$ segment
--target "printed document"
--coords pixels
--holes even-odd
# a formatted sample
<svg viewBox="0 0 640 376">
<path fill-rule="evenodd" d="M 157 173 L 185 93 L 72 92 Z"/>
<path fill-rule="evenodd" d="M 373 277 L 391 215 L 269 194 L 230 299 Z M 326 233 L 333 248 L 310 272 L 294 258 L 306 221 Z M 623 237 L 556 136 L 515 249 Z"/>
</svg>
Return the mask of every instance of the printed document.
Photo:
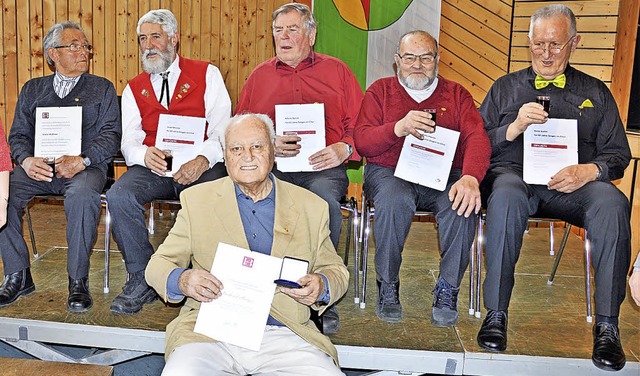
<svg viewBox="0 0 640 376">
<path fill-rule="evenodd" d="M 179 170 L 183 164 L 195 158 L 201 152 L 204 139 L 206 124 L 206 119 L 204 118 L 174 115 L 164 114 L 160 114 L 155 145 L 159 150 L 170 150 L 173 156 L 173 161 L 172 170 L 166 173 L 165 176 L 170 177 Z"/>
<path fill-rule="evenodd" d="M 276 157 L 277 169 L 283 172 L 290 172 L 313 171 L 312 166 L 309 162 L 310 156 L 326 147 L 325 130 L 324 103 L 315 103 L 313 104 L 301 104 L 279 105 L 275 105 L 275 113 L 276 133 L 281 136 L 296 135 L 302 139 L 297 143 L 301 146 L 299 154 L 293 157 Z"/>
<path fill-rule="evenodd" d="M 534 184 L 547 185 L 553 175 L 554 175 L 563 168 L 578 163 L 578 152 L 577 119 L 555 119 L 549 118 L 545 124 L 531 124 L 524 133 L 523 180 L 529 184 Z"/>
<path fill-rule="evenodd" d="M 276 287 L 274 280 L 278 278 L 283 260 L 279 258 L 248 250 L 223 243 L 219 243 L 213 263 L 211 273 L 223 283 L 224 287 L 220 297 L 210 302 L 202 303 L 196 322 L 194 331 L 200 333 L 216 340 L 242 347 L 250 350 L 259 351 Z"/>
<path fill-rule="evenodd" d="M 75 106 L 71 107 L 37 107 L 36 112 L 34 157 L 51 157 L 56 158 L 64 155 L 71 156 L 77 156 L 81 154 L 82 142 L 82 106 Z"/>
<path fill-rule="evenodd" d="M 405 136 L 403 147 L 396 168 L 394 176 L 404 180 L 441 191 L 445 191 L 448 180 L 459 137 L 459 132 L 443 127 L 437 126 L 434 133 L 423 133 L 425 139 L 421 140 L 412 135 Z"/>
</svg>

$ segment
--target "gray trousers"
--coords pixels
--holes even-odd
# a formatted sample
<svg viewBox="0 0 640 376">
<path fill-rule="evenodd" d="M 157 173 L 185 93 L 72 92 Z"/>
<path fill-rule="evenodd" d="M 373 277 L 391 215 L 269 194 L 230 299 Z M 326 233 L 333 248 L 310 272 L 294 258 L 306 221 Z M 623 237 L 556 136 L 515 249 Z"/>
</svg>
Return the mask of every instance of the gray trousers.
<svg viewBox="0 0 640 376">
<path fill-rule="evenodd" d="M 363 189 L 369 198 L 373 199 L 375 208 L 374 230 L 376 245 L 375 263 L 378 280 L 393 283 L 399 281 L 399 272 L 402 259 L 402 251 L 416 210 L 432 211 L 435 215 L 438 227 L 441 260 L 440 265 L 440 276 L 454 287 L 459 287 L 469 261 L 470 250 L 474 240 L 477 218 L 475 214 L 468 217 L 460 216 L 451 208 L 452 204 L 447 196 L 450 188 L 460 177 L 461 172 L 457 169 L 451 172 L 446 189 L 442 192 L 394 177 L 394 169 L 368 163 L 365 167 L 365 180 Z"/>
<path fill-rule="evenodd" d="M 89 268 L 89 257 L 97 236 L 97 227 L 99 220 L 101 208 L 100 195 L 106 181 L 106 174 L 101 170 L 90 167 L 80 172 L 70 179 L 53 177 L 52 182 L 37 181 L 29 178 L 21 166 L 16 166 L 10 176 L 10 195 L 7 212 L 7 225 L 0 233 L 0 246 L 5 276 L 30 267 L 29 251 L 23 236 L 22 218 L 24 209 L 30 200 L 36 195 L 64 195 L 64 208 L 66 216 L 66 235 L 68 247 L 67 260 L 67 269 L 69 276 L 73 279 L 80 279 L 88 276 Z M 65 227 L 65 223 L 50 223 L 48 230 L 55 230 Z"/>
<path fill-rule="evenodd" d="M 310 172 L 282 172 L 274 168 L 272 172 L 278 178 L 311 191 L 326 201 L 329 206 L 329 217 L 330 237 L 335 249 L 337 249 L 339 239 L 342 225 L 342 214 L 340 202 L 341 198 L 345 196 L 349 183 L 345 164 L 326 170 Z"/>
<path fill-rule="evenodd" d="M 112 232 L 125 261 L 126 268 L 129 273 L 134 273 L 145 269 L 154 249 L 148 238 L 148 232 L 145 217 L 146 210 L 145 205 L 156 199 L 178 199 L 181 192 L 190 186 L 217 179 L 226 175 L 226 169 L 222 163 L 217 163 L 212 168 L 205 171 L 198 180 L 188 186 L 179 184 L 169 177 L 161 177 L 147 168 L 138 165 L 132 166 L 119 178 L 107 192 L 107 198 L 112 220 Z"/>
<path fill-rule="evenodd" d="M 514 269 L 519 257 L 528 217 L 533 215 L 543 217 L 557 218 L 583 228 L 587 231 L 591 245 L 592 263 L 595 273 L 595 301 L 597 314 L 609 316 L 618 316 L 620 306 L 625 297 L 626 289 L 626 277 L 629 266 L 631 246 L 630 214 L 631 210 L 629 202 L 625 195 L 611 183 L 598 181 L 591 182 L 574 192 L 567 194 L 547 189 L 544 185 L 527 185 L 518 174 L 507 168 L 494 168 L 489 172 L 482 185 L 483 197 L 487 197 L 486 244 L 486 277 L 484 283 L 484 303 L 487 309 L 496 310 L 504 310 L 508 308 L 514 284 Z"/>
</svg>

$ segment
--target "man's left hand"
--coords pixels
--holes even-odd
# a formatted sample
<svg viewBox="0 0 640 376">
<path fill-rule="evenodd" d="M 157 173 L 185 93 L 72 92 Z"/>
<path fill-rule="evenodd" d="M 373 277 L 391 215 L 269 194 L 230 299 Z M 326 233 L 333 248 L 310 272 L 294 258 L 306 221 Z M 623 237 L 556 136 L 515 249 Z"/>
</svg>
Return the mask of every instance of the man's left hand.
<svg viewBox="0 0 640 376">
<path fill-rule="evenodd" d="M 56 176 L 63 178 L 71 178 L 81 171 L 85 169 L 83 162 L 83 158 L 79 156 L 63 156 L 55 159 L 56 167 Z"/>
<path fill-rule="evenodd" d="M 305 305 L 310 306 L 315 303 L 324 290 L 324 282 L 320 274 L 312 273 L 314 274 L 308 274 L 302 277 L 296 282 L 303 286 L 296 289 L 292 288 L 278 287 L 285 294 L 289 296 L 298 302 Z"/>
<path fill-rule="evenodd" d="M 551 178 L 548 184 L 548 190 L 556 190 L 563 193 L 570 193 L 576 191 L 587 183 L 594 180 L 597 174 L 597 167 L 593 164 L 580 164 L 568 166 L 562 169 L 553 176 Z"/>
<path fill-rule="evenodd" d="M 313 166 L 313 170 L 319 171 L 335 167 L 344 162 L 349 156 L 347 145 L 343 142 L 337 142 L 315 153 L 309 157 L 309 163 Z"/>
<path fill-rule="evenodd" d="M 474 211 L 477 215 L 481 208 L 481 198 L 478 181 L 475 177 L 468 175 L 464 175 L 456 182 L 452 186 L 448 194 L 449 200 L 453 202 L 452 209 L 456 211 L 458 216 L 464 215 L 467 219 Z"/>
<path fill-rule="evenodd" d="M 196 158 L 182 165 L 178 171 L 173 175 L 173 180 L 178 183 L 183 185 L 187 185 L 192 183 L 199 179 L 202 174 L 209 168 L 209 162 L 207 158 L 199 154 Z"/>
</svg>

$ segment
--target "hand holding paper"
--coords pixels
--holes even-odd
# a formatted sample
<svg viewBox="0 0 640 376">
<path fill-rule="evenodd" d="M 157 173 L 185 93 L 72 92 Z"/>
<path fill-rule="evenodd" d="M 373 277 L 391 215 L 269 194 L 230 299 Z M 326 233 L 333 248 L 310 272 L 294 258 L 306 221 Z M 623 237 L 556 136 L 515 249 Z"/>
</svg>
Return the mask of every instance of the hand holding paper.
<svg viewBox="0 0 640 376">
<path fill-rule="evenodd" d="M 209 302 L 221 296 L 224 286 L 217 278 L 207 271 L 199 269 L 188 269 L 183 272 L 179 278 L 178 285 L 183 294 L 200 302 Z"/>
</svg>

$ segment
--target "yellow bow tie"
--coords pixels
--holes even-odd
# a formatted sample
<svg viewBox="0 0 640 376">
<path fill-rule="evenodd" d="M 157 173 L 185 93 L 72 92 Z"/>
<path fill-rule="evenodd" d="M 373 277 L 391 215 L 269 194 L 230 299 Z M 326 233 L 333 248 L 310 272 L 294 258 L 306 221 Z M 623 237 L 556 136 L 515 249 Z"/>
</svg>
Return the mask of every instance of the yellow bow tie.
<svg viewBox="0 0 640 376">
<path fill-rule="evenodd" d="M 538 75 L 536 77 L 534 83 L 536 89 L 541 89 L 546 87 L 551 83 L 555 86 L 560 88 L 564 88 L 566 83 L 566 78 L 565 74 L 561 74 L 553 79 L 554 80 L 546 80 L 542 77 Z"/>
</svg>

